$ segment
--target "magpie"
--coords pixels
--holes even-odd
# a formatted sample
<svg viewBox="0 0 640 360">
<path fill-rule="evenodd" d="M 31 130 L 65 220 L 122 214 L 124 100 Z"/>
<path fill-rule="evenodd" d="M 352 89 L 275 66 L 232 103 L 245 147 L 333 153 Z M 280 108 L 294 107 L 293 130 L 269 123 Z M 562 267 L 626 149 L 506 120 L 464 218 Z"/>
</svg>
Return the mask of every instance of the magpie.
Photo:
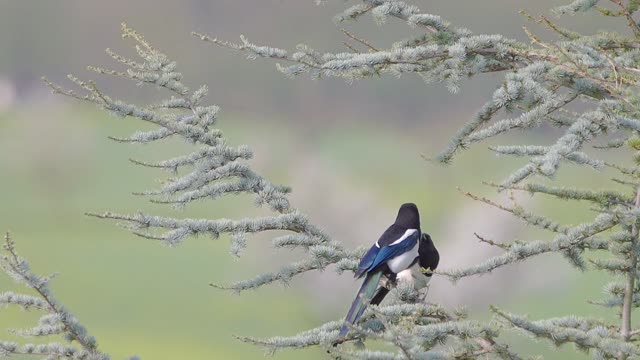
<svg viewBox="0 0 640 360">
<path fill-rule="evenodd" d="M 418 250 L 419 254 L 417 260 L 408 269 L 404 270 L 396 275 L 398 281 L 404 281 L 412 283 L 415 289 L 419 290 L 425 288 L 428 284 L 432 276 L 432 271 L 437 268 L 439 261 L 439 254 L 429 234 L 422 232 Z M 392 274 L 386 275 L 387 281 L 385 285 L 379 287 L 369 303 L 373 305 L 380 304 L 396 281 Z"/>
<path fill-rule="evenodd" d="M 337 339 L 333 344 L 335 346 L 344 340 L 349 331 L 349 326 L 355 324 L 360 318 L 369 303 L 376 305 L 380 303 L 388 293 L 390 288 L 395 282 L 398 274 L 407 275 L 412 279 L 424 282 L 424 287 L 432 274 L 423 272 L 420 268 L 435 270 L 439 261 L 439 255 L 429 235 L 421 233 L 418 207 L 412 203 L 405 203 L 400 207 L 395 222 L 390 226 L 386 230 L 362 258 L 355 273 L 356 278 L 364 278 L 363 284 L 358 292 L 346 317 Z M 379 286 L 384 276 L 384 284 Z"/>
</svg>

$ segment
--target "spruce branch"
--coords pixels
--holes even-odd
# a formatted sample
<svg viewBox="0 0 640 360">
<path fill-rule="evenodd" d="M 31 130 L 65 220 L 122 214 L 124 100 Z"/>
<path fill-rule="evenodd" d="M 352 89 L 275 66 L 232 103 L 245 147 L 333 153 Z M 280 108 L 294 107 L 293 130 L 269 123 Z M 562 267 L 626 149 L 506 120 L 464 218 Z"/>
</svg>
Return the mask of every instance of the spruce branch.
<svg viewBox="0 0 640 360">
<path fill-rule="evenodd" d="M 607 33 L 584 36 L 558 26 L 542 15 L 536 20 L 561 36 L 564 41 L 546 42 L 526 30 L 533 44 L 525 44 L 493 35 L 477 35 L 464 28 L 456 28 L 436 15 L 421 13 L 417 7 L 403 2 L 386 0 L 370 1 L 365 0 L 362 5 L 356 5 L 337 18 L 353 20 L 370 11 L 379 21 L 391 16 L 427 31 L 409 41 L 398 42 L 392 49 L 369 48 L 369 53 L 320 53 L 302 45 L 296 52 L 252 44 L 243 36 L 240 44 L 229 43 L 200 33 L 193 34 L 205 41 L 248 53 L 250 58 L 261 57 L 275 58 L 294 63 L 290 66 L 279 66 L 280 70 L 293 77 L 309 71 L 314 77 L 337 76 L 352 80 L 386 72 L 399 74 L 405 72 L 416 73 L 427 81 L 445 82 L 451 91 L 457 91 L 459 78 L 487 72 L 514 70 L 505 74 L 505 83 L 466 126 L 453 138 L 450 145 L 437 158 L 444 163 L 450 162 L 457 151 L 467 148 L 470 144 L 516 129 L 537 127 L 544 121 L 554 124 L 565 123 L 571 128 L 567 134 L 507 180 L 504 184 L 514 184 L 535 173 L 550 177 L 555 173 L 559 159 L 565 158 L 576 163 L 603 166 L 596 160 L 591 161 L 584 156 L 571 159 L 576 150 L 599 133 L 614 130 L 616 126 L 590 117 L 602 117 L 600 111 L 583 113 L 582 120 L 560 119 L 553 113 L 561 111 L 578 97 L 597 102 L 612 98 L 637 112 L 638 108 L 625 94 L 636 85 L 635 75 L 621 73 L 634 69 L 630 64 L 640 43 Z M 559 14 L 590 10 L 596 2 L 581 0 L 557 9 Z M 517 117 L 498 121 L 483 129 L 479 128 L 488 123 L 503 109 L 508 109 L 518 108 L 523 112 Z M 588 132 L 582 131 L 595 122 L 600 123 Z"/>
<path fill-rule="evenodd" d="M 469 192 L 465 191 L 460 188 L 457 189 L 464 195 L 476 201 L 484 203 L 493 207 L 509 213 L 525 222 L 526 224 L 557 233 L 566 234 L 568 227 L 543 216 L 537 215 L 527 211 L 521 206 L 516 203 L 511 207 L 499 204 L 485 197 L 479 196 Z"/>
<path fill-rule="evenodd" d="M 31 355 L 45 359 L 69 359 L 108 360 L 110 356 L 99 350 L 96 339 L 88 333 L 87 329 L 77 320 L 75 316 L 58 301 L 49 287 L 49 282 L 53 276 L 41 276 L 31 272 L 29 263 L 23 258 L 18 255 L 14 242 L 7 232 L 2 247 L 4 254 L 0 255 L 0 269 L 18 283 L 34 291 L 36 296 L 8 292 L 0 293 L 0 304 L 16 306 L 26 310 L 35 309 L 45 313 L 40 319 L 38 325 L 29 329 L 8 329 L 11 333 L 24 337 L 37 337 L 62 336 L 68 341 L 69 345 L 53 342 L 38 344 L 26 344 L 20 345 L 14 342 L 0 341 L 0 357 L 9 357 L 13 355 Z"/>
<path fill-rule="evenodd" d="M 511 245 L 496 242 L 492 240 L 484 238 L 476 233 L 474 233 L 474 235 L 480 242 L 488 244 L 492 246 L 495 246 L 500 248 L 504 250 L 508 249 L 510 246 Z"/>
<path fill-rule="evenodd" d="M 462 269 L 448 270 L 440 270 L 435 273 L 447 276 L 450 280 L 455 282 L 465 277 L 485 274 L 504 266 L 528 259 L 528 258 L 551 252 L 563 252 L 575 266 L 583 266 L 578 254 L 573 253 L 571 251 L 589 249 L 601 249 L 605 244 L 596 236 L 611 229 L 619 224 L 619 220 L 614 216 L 610 214 L 601 214 L 590 223 L 585 223 L 570 227 L 556 235 L 550 242 L 540 241 L 533 241 L 525 243 L 518 242 L 511 244 L 503 254 L 490 258 L 479 264 L 470 266 Z"/>
<path fill-rule="evenodd" d="M 405 72 L 418 72 L 425 79 L 435 76 L 436 71 L 446 71 L 452 78 L 447 81 L 453 91 L 456 87 L 456 83 L 460 76 L 455 70 L 450 71 L 449 68 L 458 66 L 450 58 L 454 56 L 459 59 L 467 55 L 474 54 L 483 59 L 484 65 L 474 71 L 460 63 L 464 71 L 487 72 L 503 71 L 512 67 L 500 60 L 501 56 L 500 49 L 491 46 L 496 42 L 509 41 L 496 36 L 473 36 L 468 30 L 453 28 L 438 16 L 422 13 L 415 7 L 399 1 L 365 1 L 365 4 L 354 6 L 338 17 L 338 21 L 356 18 L 369 11 L 380 21 L 389 16 L 404 20 L 411 26 L 418 27 L 432 34 L 438 34 L 461 40 L 457 46 L 422 46 L 414 42 L 412 46 L 398 46 L 392 49 L 379 49 L 370 45 L 370 41 L 365 41 L 348 33 L 346 35 L 369 48 L 369 53 L 318 53 L 303 45 L 298 47 L 298 51 L 290 53 L 283 49 L 252 44 L 243 35 L 239 44 L 230 43 L 201 33 L 191 33 L 195 36 L 207 42 L 247 53 L 249 58 L 263 57 L 284 60 L 293 65 L 287 66 L 278 66 L 280 70 L 289 76 L 296 76 L 302 73 L 311 73 L 312 77 L 331 76 L 343 77 L 350 80 L 387 72 L 398 74 Z"/>
<path fill-rule="evenodd" d="M 602 358 L 617 358 L 621 353 L 625 356 L 638 356 L 640 353 L 637 347 L 612 336 L 611 331 L 606 325 L 600 322 L 588 319 L 584 319 L 573 317 L 553 319 L 537 321 L 531 321 L 522 316 L 511 314 L 503 311 L 493 306 L 491 310 L 508 324 L 536 337 L 550 340 L 557 346 L 566 343 L 571 343 L 575 344 L 577 348 L 586 351 L 593 351 L 596 358 L 596 354 L 601 354 Z"/>
<path fill-rule="evenodd" d="M 263 347 L 271 354 L 286 348 L 302 348 L 310 346 L 320 346 L 333 355 L 345 356 L 356 359 L 367 358 L 373 354 L 370 350 L 354 351 L 346 351 L 346 343 L 368 339 L 379 340 L 389 343 L 394 346 L 396 352 L 374 353 L 378 356 L 401 359 L 420 359 L 427 358 L 450 359 L 467 359 L 486 354 L 492 354 L 502 359 L 521 359 L 505 345 L 498 342 L 498 329 L 465 319 L 461 316 L 446 311 L 438 305 L 419 303 L 402 303 L 398 295 L 408 289 L 395 289 L 396 300 L 388 305 L 370 306 L 363 316 L 359 324 L 352 326 L 352 331 L 337 349 L 332 345 L 335 341 L 342 323 L 341 321 L 333 321 L 313 329 L 305 331 L 289 337 L 275 337 L 264 339 L 259 339 L 248 337 L 237 337 L 242 341 Z M 445 342 L 457 345 L 446 351 L 438 348 L 437 345 Z"/>
<path fill-rule="evenodd" d="M 201 86 L 193 90 L 182 82 L 182 75 L 178 70 L 177 63 L 148 42 L 141 34 L 124 24 L 122 28 L 123 37 L 134 41 L 139 59 L 129 59 L 108 48 L 107 54 L 126 69 L 118 70 L 96 67 L 88 67 L 94 72 L 156 87 L 169 93 L 168 97 L 147 105 L 130 103 L 107 94 L 93 81 L 84 81 L 70 74 L 69 79 L 86 93 L 81 95 L 44 80 L 54 92 L 92 103 L 118 117 L 138 119 L 155 125 L 156 129 L 135 133 L 125 138 L 114 138 L 118 142 L 148 143 L 175 137 L 182 138 L 199 147 L 191 153 L 159 161 L 131 159 L 133 164 L 170 171 L 180 176 L 168 178 L 159 189 L 134 192 L 136 195 L 148 197 L 151 202 L 181 208 L 195 201 L 214 200 L 223 196 L 243 194 L 253 195 L 256 206 L 268 205 L 273 214 L 263 217 L 235 219 L 201 219 L 162 217 L 140 212 L 136 214 L 100 213 L 91 212 L 86 215 L 104 219 L 116 220 L 135 235 L 171 246 L 179 245 L 190 236 L 207 235 L 214 239 L 225 233 L 231 236 L 231 253 L 238 256 L 247 244 L 249 235 L 261 232 L 273 231 L 286 232 L 287 248 L 300 248 L 308 255 L 303 259 L 284 266 L 270 274 L 263 274 L 252 279 L 218 287 L 233 290 L 237 292 L 254 288 L 277 281 L 286 284 L 294 276 L 313 270 L 322 270 L 333 264 L 339 263 L 337 271 L 352 270 L 360 252 L 347 251 L 340 243 L 332 241 L 300 211 L 292 206 L 287 198 L 291 188 L 273 183 L 252 169 L 248 162 L 253 154 L 246 145 L 234 147 L 228 145 L 222 131 L 216 128 L 219 110 L 217 106 L 204 104 L 207 87 Z M 249 50 L 281 58 L 287 58 L 284 52 L 246 45 Z"/>
<path fill-rule="evenodd" d="M 627 195 L 614 190 L 607 191 L 600 190 L 598 191 L 577 189 L 568 187 L 556 187 L 532 183 L 528 183 L 523 185 L 512 185 L 506 189 L 525 191 L 534 194 L 544 194 L 556 197 L 560 199 L 578 201 L 582 200 L 592 202 L 607 207 L 614 205 L 622 205 L 631 204 L 633 200 Z M 486 185 L 498 188 L 503 189 L 502 185 L 490 182 L 485 182 Z"/>
</svg>

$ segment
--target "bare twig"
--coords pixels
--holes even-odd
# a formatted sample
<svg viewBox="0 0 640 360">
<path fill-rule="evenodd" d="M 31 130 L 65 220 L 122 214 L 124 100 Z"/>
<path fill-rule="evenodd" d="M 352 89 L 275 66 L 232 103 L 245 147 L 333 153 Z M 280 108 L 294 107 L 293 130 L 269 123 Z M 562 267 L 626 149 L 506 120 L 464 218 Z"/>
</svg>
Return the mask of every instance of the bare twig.
<svg viewBox="0 0 640 360">
<path fill-rule="evenodd" d="M 627 7 L 625 7 L 621 0 L 609 0 L 613 3 L 617 5 L 621 9 L 621 13 L 626 17 L 628 24 L 630 28 L 636 37 L 636 38 L 640 37 L 640 27 L 633 18 L 632 15 Z"/>
<path fill-rule="evenodd" d="M 360 43 L 364 45 L 370 49 L 376 52 L 380 51 L 380 50 L 373 46 L 367 41 L 361 38 L 360 38 L 341 27 L 340 31 L 348 37 L 355 41 Z"/>
<path fill-rule="evenodd" d="M 492 241 L 494 240 L 487 239 L 474 232 L 474 236 L 481 242 L 486 243 L 490 245 L 498 247 L 505 250 L 509 249 L 510 245 L 496 242 Z"/>
<path fill-rule="evenodd" d="M 354 53 L 360 53 L 360 51 L 359 51 L 354 47 L 347 42 L 348 41 L 342 41 L 343 45 L 349 49 Z"/>
</svg>

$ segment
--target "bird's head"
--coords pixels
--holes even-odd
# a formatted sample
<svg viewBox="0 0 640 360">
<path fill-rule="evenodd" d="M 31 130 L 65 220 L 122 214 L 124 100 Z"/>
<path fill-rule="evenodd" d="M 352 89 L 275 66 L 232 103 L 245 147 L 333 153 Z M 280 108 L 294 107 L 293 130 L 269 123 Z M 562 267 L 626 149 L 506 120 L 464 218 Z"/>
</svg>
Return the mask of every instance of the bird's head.
<svg viewBox="0 0 640 360">
<path fill-rule="evenodd" d="M 419 244 L 419 255 L 421 252 L 425 252 L 429 250 L 434 247 L 433 241 L 432 240 L 429 234 L 425 233 L 422 233 L 420 237 Z"/>
<path fill-rule="evenodd" d="M 425 233 L 422 233 L 419 241 L 418 256 L 418 260 L 420 267 L 426 269 L 435 270 L 439 262 L 439 254 L 429 234 Z"/>
<path fill-rule="evenodd" d="M 400 208 L 396 219 L 395 224 L 403 227 L 409 229 L 420 229 L 420 218 L 417 206 L 413 203 L 404 203 Z"/>
</svg>

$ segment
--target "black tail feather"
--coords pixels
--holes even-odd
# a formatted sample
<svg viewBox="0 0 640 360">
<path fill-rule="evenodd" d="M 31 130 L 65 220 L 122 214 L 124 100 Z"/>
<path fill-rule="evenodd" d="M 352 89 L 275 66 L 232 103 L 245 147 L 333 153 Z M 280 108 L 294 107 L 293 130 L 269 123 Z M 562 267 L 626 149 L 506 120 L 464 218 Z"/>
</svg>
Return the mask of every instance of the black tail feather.
<svg viewBox="0 0 640 360">
<path fill-rule="evenodd" d="M 355 324 L 360 318 L 364 312 L 364 311 L 374 295 L 375 291 L 382 276 L 382 271 L 379 270 L 372 273 L 368 273 L 365 278 L 361 287 L 352 303 L 351 307 L 345 319 L 345 323 L 342 327 L 339 333 L 338 338 L 333 344 L 335 346 L 338 344 L 343 342 L 350 329 L 349 325 Z"/>
<path fill-rule="evenodd" d="M 379 305 L 390 291 L 387 287 L 380 287 L 370 302 L 373 305 Z"/>
</svg>

